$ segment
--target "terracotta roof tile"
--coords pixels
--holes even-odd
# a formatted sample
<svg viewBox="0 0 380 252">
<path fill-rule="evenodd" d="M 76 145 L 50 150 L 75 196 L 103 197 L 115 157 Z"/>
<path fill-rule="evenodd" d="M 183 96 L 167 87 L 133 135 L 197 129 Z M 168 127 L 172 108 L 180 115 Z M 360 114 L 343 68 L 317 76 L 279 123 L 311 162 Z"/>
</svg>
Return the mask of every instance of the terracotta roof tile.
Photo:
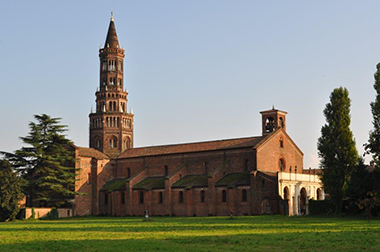
<svg viewBox="0 0 380 252">
<path fill-rule="evenodd" d="M 124 179 L 113 179 L 115 180 L 111 180 L 104 184 L 100 190 L 101 191 L 111 191 L 126 190 L 126 180 Z"/>
<path fill-rule="evenodd" d="M 92 148 L 76 147 L 78 151 L 79 156 L 84 157 L 92 157 L 98 159 L 109 159 L 109 157 L 103 153 L 97 150 Z"/>
<path fill-rule="evenodd" d="M 129 149 L 122 153 L 118 158 L 126 158 L 146 156 L 150 156 L 172 154 L 187 153 L 196 152 L 209 151 L 229 149 L 251 147 L 253 147 L 265 137 L 260 136 L 258 137 L 251 137 L 234 139 L 220 140 L 204 142 L 189 143 L 181 144 L 168 145 L 147 147 L 135 148 Z"/>
<path fill-rule="evenodd" d="M 243 185 L 250 185 L 250 174 L 248 173 L 231 173 L 226 175 L 214 184 L 216 185 L 214 186 L 224 186 L 231 187 Z"/>
<path fill-rule="evenodd" d="M 133 185 L 133 189 L 141 189 L 145 190 L 158 189 L 164 189 L 165 187 L 165 177 L 148 177 L 146 178 L 134 186 Z"/>
<path fill-rule="evenodd" d="M 174 183 L 172 186 L 172 188 L 183 188 L 202 187 L 207 187 L 208 185 L 208 175 L 187 175 L 182 178 Z"/>
</svg>

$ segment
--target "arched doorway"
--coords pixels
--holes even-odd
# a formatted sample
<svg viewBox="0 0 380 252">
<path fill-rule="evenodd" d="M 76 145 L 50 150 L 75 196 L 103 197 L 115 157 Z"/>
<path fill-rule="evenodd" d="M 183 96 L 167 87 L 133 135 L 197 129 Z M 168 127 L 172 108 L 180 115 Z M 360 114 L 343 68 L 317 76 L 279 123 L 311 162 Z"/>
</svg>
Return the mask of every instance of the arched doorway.
<svg viewBox="0 0 380 252">
<path fill-rule="evenodd" d="M 300 208 L 299 207 L 300 213 L 301 215 L 305 215 L 307 212 L 307 193 L 305 188 L 303 187 L 300 192 L 300 200 L 299 204 Z"/>
<path fill-rule="evenodd" d="M 261 214 L 272 214 L 271 206 L 269 200 L 270 199 L 264 198 L 261 203 Z"/>
<path fill-rule="evenodd" d="M 290 198 L 289 188 L 286 186 L 285 188 L 284 186 L 283 194 L 283 198 L 285 201 L 285 213 L 283 214 L 288 215 L 290 216 L 291 215 Z"/>
<path fill-rule="evenodd" d="M 316 194 L 317 198 L 316 196 L 317 200 L 322 200 L 322 192 L 321 188 L 318 188 L 316 192 L 317 196 Z"/>
</svg>

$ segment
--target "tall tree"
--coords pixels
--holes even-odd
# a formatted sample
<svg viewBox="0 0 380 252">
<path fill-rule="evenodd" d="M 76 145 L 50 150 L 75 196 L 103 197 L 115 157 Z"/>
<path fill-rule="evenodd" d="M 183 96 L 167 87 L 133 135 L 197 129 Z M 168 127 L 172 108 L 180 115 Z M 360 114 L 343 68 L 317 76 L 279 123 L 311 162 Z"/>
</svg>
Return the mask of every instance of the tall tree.
<svg viewBox="0 0 380 252">
<path fill-rule="evenodd" d="M 373 117 L 373 129 L 369 134 L 369 139 L 368 144 L 364 145 L 367 152 L 367 154 L 372 154 L 373 162 L 374 160 L 375 167 L 379 168 L 380 166 L 380 62 L 377 66 L 377 70 L 375 74 L 374 75 L 375 82 L 374 84 L 374 88 L 376 92 L 376 96 L 375 101 L 370 104 Z"/>
<path fill-rule="evenodd" d="M 22 179 L 16 176 L 12 169 L 11 165 L 8 161 L 4 160 L 0 160 L 0 182 L 1 180 L 0 187 L 0 221 L 5 221 L 14 219 L 19 210 L 19 204 L 20 200 L 25 196 L 22 190 Z"/>
<path fill-rule="evenodd" d="M 330 96 L 330 103 L 326 104 L 326 108 L 324 110 L 324 114 L 326 119 L 326 123 L 321 130 L 321 136 L 318 140 L 318 153 L 321 160 L 320 166 L 322 169 L 321 179 L 323 183 L 325 190 L 330 196 L 336 208 L 336 213 L 341 212 L 343 199 L 344 195 L 344 191 L 347 185 L 352 169 L 354 169 L 358 162 L 358 154 L 355 145 L 355 141 L 353 138 L 353 134 L 349 127 L 351 122 L 350 115 L 350 106 L 351 102 L 349 98 L 349 91 L 345 88 L 341 87 L 333 90 Z"/>
<path fill-rule="evenodd" d="M 28 135 L 20 138 L 27 146 L 18 150 L 13 154 L 7 154 L 8 158 L 12 161 L 14 168 L 19 171 L 28 182 L 26 189 L 30 202 L 38 202 L 40 206 L 52 206 L 59 207 L 74 196 L 75 170 L 75 161 L 73 144 L 64 134 L 67 130 L 67 126 L 59 124 L 61 118 L 52 118 L 48 115 L 44 114 L 42 115 L 35 115 L 34 117 L 37 122 L 30 122 L 29 125 L 30 130 Z"/>
</svg>

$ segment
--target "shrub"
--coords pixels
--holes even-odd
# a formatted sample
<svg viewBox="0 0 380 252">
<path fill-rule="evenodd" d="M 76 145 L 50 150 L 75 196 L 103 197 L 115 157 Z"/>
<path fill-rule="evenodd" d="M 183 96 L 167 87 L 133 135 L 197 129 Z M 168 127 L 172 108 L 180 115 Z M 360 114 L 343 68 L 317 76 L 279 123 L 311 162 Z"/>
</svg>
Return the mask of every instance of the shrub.
<svg viewBox="0 0 380 252">
<path fill-rule="evenodd" d="M 26 210 L 25 208 L 21 208 L 17 214 L 16 217 L 16 219 L 20 220 L 24 220 L 26 215 Z"/>
<path fill-rule="evenodd" d="M 31 211 L 31 215 L 30 219 L 35 219 L 35 210 L 33 207 Z"/>
<path fill-rule="evenodd" d="M 48 220 L 58 219 L 59 217 L 57 209 L 53 207 L 51 210 L 44 219 L 50 219 Z"/>
<path fill-rule="evenodd" d="M 331 200 L 314 200 L 310 199 L 309 202 L 309 214 L 312 215 L 324 215 L 331 214 L 335 212 L 335 206 Z"/>
</svg>

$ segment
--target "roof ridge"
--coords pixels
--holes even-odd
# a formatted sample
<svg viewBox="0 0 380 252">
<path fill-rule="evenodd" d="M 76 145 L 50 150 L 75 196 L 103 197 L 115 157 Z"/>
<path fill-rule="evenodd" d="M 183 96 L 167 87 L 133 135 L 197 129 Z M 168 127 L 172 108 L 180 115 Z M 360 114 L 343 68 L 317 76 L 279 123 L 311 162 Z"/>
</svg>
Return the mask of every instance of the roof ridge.
<svg viewBox="0 0 380 252">
<path fill-rule="evenodd" d="M 125 150 L 124 152 L 126 152 L 130 150 L 136 149 L 151 148 L 160 147 L 175 146 L 186 145 L 197 144 L 208 143 L 219 142 L 236 140 L 249 139 L 257 138 L 261 138 L 264 136 L 254 136 L 250 137 L 234 138 L 215 140 L 202 141 L 196 142 L 182 143 L 172 144 L 160 145 L 156 145 L 141 147 L 136 147 Z"/>
<path fill-rule="evenodd" d="M 121 153 L 118 158 L 129 158 L 145 156 L 155 156 L 171 154 L 178 154 L 191 153 L 223 150 L 245 148 L 249 148 L 254 147 L 257 143 L 263 139 L 263 136 L 256 136 L 252 137 L 248 137 L 227 139 L 217 140 L 198 142 L 175 144 L 141 147 L 128 149 Z"/>
</svg>

